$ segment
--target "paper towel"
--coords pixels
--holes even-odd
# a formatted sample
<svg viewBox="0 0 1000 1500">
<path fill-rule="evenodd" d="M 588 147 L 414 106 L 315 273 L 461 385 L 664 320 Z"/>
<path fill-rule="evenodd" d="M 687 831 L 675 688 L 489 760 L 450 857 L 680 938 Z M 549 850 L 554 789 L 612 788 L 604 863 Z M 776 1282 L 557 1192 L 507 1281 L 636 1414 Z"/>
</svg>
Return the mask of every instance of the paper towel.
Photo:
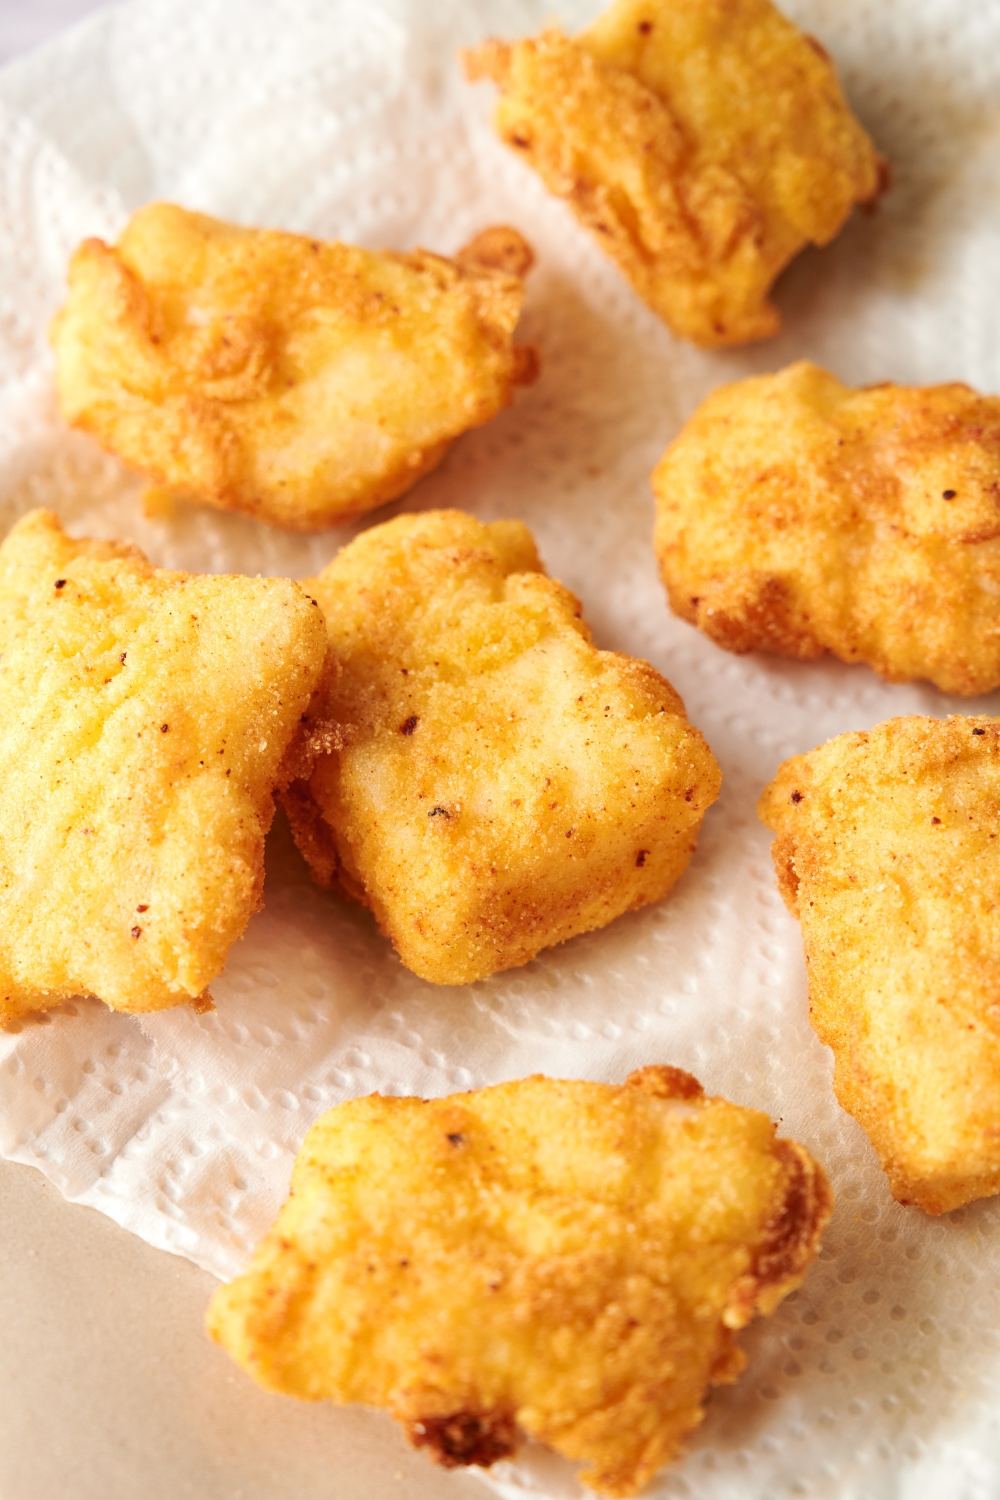
<svg viewBox="0 0 1000 1500">
<path fill-rule="evenodd" d="M 830 1058 L 808 1027 L 799 929 L 780 904 L 754 799 L 783 757 L 899 712 L 999 711 L 1000 698 L 960 704 L 924 687 L 885 687 L 865 668 L 727 656 L 668 613 L 652 560 L 649 470 L 682 421 L 715 384 L 808 355 L 850 382 L 961 380 L 1000 391 L 1000 3 L 996 0 L 797 0 L 784 8 L 832 50 L 853 103 L 896 170 L 896 188 L 875 217 L 856 216 L 833 247 L 801 256 L 778 290 L 787 332 L 746 351 L 706 354 L 673 341 L 539 180 L 491 135 L 492 90 L 463 83 L 454 52 L 492 33 L 524 35 L 551 18 L 548 0 L 142 0 L 101 16 L 0 75 L 0 527 L 35 505 L 51 505 L 74 533 L 133 538 L 162 566 L 302 575 L 318 570 L 357 527 L 303 539 L 194 506 L 153 521 L 142 516 L 137 480 L 56 419 L 45 327 L 60 302 L 66 257 L 84 234 L 114 235 L 129 211 L 156 196 L 239 220 L 383 246 L 453 250 L 489 222 L 514 222 L 538 249 L 521 333 L 542 351 L 543 377 L 494 422 L 461 440 L 439 472 L 364 524 L 402 510 L 456 504 L 484 518 L 520 516 L 533 528 L 549 570 L 581 595 L 599 644 L 649 658 L 676 685 L 721 761 L 726 781 L 690 870 L 669 900 L 543 955 L 524 968 L 463 989 L 433 988 L 404 971 L 363 910 L 312 887 L 282 825 L 270 837 L 265 903 L 213 989 L 218 1010 L 127 1018 L 82 999 L 0 1035 L 0 1152 L 41 1169 L 65 1194 L 223 1277 L 236 1272 L 283 1199 L 294 1154 L 310 1121 L 335 1102 L 365 1092 L 438 1094 L 540 1071 L 618 1081 L 635 1065 L 664 1060 L 694 1071 L 711 1091 L 766 1110 L 828 1166 L 839 1203 L 820 1258 L 802 1290 L 742 1338 L 751 1362 L 739 1385 L 715 1395 L 704 1426 L 649 1493 L 721 1500 L 809 1495 L 830 1500 L 995 1500 L 1000 1493 L 1000 1202 L 982 1202 L 937 1222 L 893 1204 L 864 1135 L 833 1101 Z M 487 1479 L 505 1495 L 582 1495 L 570 1465 L 532 1446 Z M 558 18 L 572 30 L 597 13 L 591 0 L 563 0 Z"/>
</svg>

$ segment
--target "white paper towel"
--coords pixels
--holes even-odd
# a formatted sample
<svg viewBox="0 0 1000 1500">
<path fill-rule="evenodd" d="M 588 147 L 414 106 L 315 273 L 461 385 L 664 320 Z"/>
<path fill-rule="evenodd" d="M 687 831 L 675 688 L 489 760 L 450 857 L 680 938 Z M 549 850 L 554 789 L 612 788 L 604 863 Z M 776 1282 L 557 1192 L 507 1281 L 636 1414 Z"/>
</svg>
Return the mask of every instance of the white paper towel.
<svg viewBox="0 0 1000 1500">
<path fill-rule="evenodd" d="M 153 522 L 142 517 L 137 481 L 56 419 L 45 334 L 71 249 L 84 234 L 112 235 L 139 203 L 160 196 L 231 218 L 378 245 L 452 250 L 489 222 L 514 222 L 539 251 L 521 332 L 542 350 L 543 378 L 492 424 L 461 440 L 441 470 L 372 522 L 400 510 L 455 504 L 486 518 L 518 515 L 533 527 L 550 570 L 581 595 L 600 644 L 649 658 L 673 680 L 722 763 L 726 781 L 690 871 L 669 900 L 469 989 L 435 989 L 404 971 L 363 910 L 314 889 L 280 825 L 269 842 L 266 902 L 214 987 L 215 1014 L 174 1011 L 135 1021 L 83 999 L 0 1036 L 0 1152 L 38 1167 L 70 1198 L 93 1205 L 144 1238 L 226 1277 L 237 1271 L 283 1198 L 294 1153 L 310 1121 L 335 1102 L 366 1091 L 438 1094 L 540 1071 L 616 1081 L 642 1062 L 669 1061 L 696 1072 L 709 1090 L 766 1110 L 828 1165 L 839 1203 L 824 1249 L 804 1288 L 744 1337 L 751 1366 L 738 1386 L 717 1394 L 684 1462 L 665 1472 L 650 1493 L 713 1500 L 798 1496 L 892 1500 L 994 1500 L 1000 1493 L 1000 1201 L 980 1203 L 937 1222 L 893 1204 L 863 1133 L 833 1102 L 830 1059 L 807 1026 L 800 932 L 781 906 L 753 801 L 783 757 L 898 712 L 998 711 L 1000 698 L 961 705 L 925 687 L 884 687 L 867 669 L 727 656 L 668 614 L 652 560 L 648 470 L 699 399 L 719 382 L 810 356 L 849 381 L 965 379 L 985 390 L 1000 390 L 1000 0 L 798 0 L 784 7 L 833 51 L 853 103 L 896 169 L 896 189 L 876 216 L 855 218 L 832 248 L 800 257 L 778 292 L 787 332 L 746 352 L 706 354 L 672 341 L 569 215 L 489 131 L 492 90 L 463 84 L 454 51 L 487 35 L 536 31 L 552 13 L 548 0 L 143 0 L 103 15 L 0 76 L 0 527 L 36 504 L 52 505 L 74 533 L 134 538 L 162 566 L 303 575 L 319 569 L 352 530 L 302 539 L 195 507 Z M 489 1479 L 507 1495 L 582 1495 L 568 1465 L 533 1447 Z M 559 19 L 576 29 L 598 10 L 592 0 L 563 0 Z"/>
</svg>

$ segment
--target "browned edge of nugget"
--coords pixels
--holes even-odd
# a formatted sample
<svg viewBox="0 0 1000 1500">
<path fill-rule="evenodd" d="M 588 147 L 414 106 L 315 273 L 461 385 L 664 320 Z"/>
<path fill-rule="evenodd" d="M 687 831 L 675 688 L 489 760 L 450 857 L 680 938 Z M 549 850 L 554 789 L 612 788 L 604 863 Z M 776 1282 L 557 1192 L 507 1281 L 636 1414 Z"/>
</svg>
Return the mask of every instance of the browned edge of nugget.
<svg viewBox="0 0 1000 1500">
<path fill-rule="evenodd" d="M 774 1151 L 789 1172 L 784 1199 L 778 1204 L 756 1249 L 754 1260 L 734 1299 L 732 1328 L 739 1328 L 748 1323 L 756 1311 L 770 1313 L 790 1291 L 799 1285 L 815 1256 L 834 1207 L 834 1197 L 825 1173 L 806 1148 L 791 1139 L 781 1138 L 774 1141 Z M 668 1065 L 648 1065 L 632 1071 L 624 1082 L 658 1097 L 680 1100 L 705 1096 L 700 1081 L 682 1069 Z"/>
</svg>

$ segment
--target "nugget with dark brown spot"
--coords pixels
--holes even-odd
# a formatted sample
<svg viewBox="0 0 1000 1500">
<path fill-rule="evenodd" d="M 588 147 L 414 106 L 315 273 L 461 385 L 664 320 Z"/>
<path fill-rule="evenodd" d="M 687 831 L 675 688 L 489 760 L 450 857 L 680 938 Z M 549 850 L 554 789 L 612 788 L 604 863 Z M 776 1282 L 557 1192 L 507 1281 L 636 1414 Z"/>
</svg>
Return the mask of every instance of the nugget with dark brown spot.
<svg viewBox="0 0 1000 1500">
<path fill-rule="evenodd" d="M 678 1068 L 642 1068 L 623 1086 L 532 1078 L 436 1100 L 369 1097 L 336 1106 L 310 1130 L 293 1172 L 292 1194 L 244 1275 L 216 1293 L 207 1319 L 210 1332 L 264 1387 L 314 1400 L 355 1401 L 388 1408 L 414 1442 L 445 1466 L 493 1464 L 528 1434 L 584 1465 L 583 1481 L 606 1496 L 633 1496 L 700 1422 L 709 1387 L 734 1380 L 746 1362 L 732 1335 L 802 1282 L 833 1205 L 824 1173 L 801 1146 L 776 1138 L 767 1116 L 705 1095 L 696 1080 Z"/>
</svg>

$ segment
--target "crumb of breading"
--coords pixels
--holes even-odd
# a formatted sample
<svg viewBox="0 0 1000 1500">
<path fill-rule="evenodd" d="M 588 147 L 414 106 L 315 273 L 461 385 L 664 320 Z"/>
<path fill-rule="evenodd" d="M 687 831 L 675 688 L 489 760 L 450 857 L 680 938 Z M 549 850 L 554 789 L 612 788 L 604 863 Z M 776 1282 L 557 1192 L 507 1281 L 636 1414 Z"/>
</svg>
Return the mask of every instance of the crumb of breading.
<svg viewBox="0 0 1000 1500">
<path fill-rule="evenodd" d="M 833 1205 L 825 1175 L 803 1147 L 776 1137 L 766 1115 L 705 1096 L 698 1082 L 679 1069 L 653 1066 L 632 1074 L 625 1086 L 531 1078 L 431 1101 L 374 1095 L 340 1104 L 322 1117 L 308 1133 L 293 1172 L 291 1195 L 244 1275 L 214 1294 L 208 1330 L 262 1386 L 301 1397 L 386 1407 L 439 1463 L 490 1465 L 528 1434 L 587 1466 L 583 1481 L 607 1496 L 633 1496 L 701 1420 L 709 1387 L 736 1379 L 746 1359 L 731 1337 L 758 1312 L 769 1312 L 804 1278 Z"/>
<path fill-rule="evenodd" d="M 1000 398 L 980 396 L 960 383 L 918 389 L 886 384 L 854 391 L 820 368 L 803 360 L 774 375 L 757 376 L 722 387 L 705 400 L 662 458 L 651 479 L 657 500 L 656 550 L 672 609 L 726 649 L 741 652 L 758 649 L 806 659 L 830 652 L 847 662 L 866 662 L 889 682 L 926 678 L 948 693 L 983 694 L 1000 684 Z"/>
<path fill-rule="evenodd" d="M 495 123 L 502 139 L 537 170 L 551 191 L 566 200 L 642 296 L 677 335 L 709 348 L 769 337 L 779 329 L 779 316 L 768 295 L 776 276 L 805 245 L 833 240 L 855 203 L 872 202 L 888 182 L 887 169 L 847 105 L 827 53 L 763 0 L 618 0 L 588 30 L 572 41 L 555 28 L 513 44 L 492 40 L 464 55 L 469 79 L 491 78 L 502 90 Z"/>
<path fill-rule="evenodd" d="M 457 435 L 492 418 L 537 371 L 535 351 L 511 343 L 533 254 L 517 231 L 497 226 L 482 233 L 452 261 L 419 249 L 406 254 L 381 252 L 284 233 L 240 228 L 167 204 L 152 204 L 134 215 L 114 248 L 94 238 L 83 242 L 70 263 L 68 301 L 51 328 L 63 416 L 165 489 L 292 529 L 313 529 L 340 522 L 401 495 L 440 462 Z"/>
<path fill-rule="evenodd" d="M 885 1169 L 894 1197 L 938 1215 L 1000 1189 L 1000 718 L 956 716 L 943 720 L 914 716 L 890 720 L 867 732 L 842 734 L 818 749 L 786 761 L 760 799 L 759 816 L 777 835 L 772 850 L 782 896 L 801 923 L 809 976 L 810 1017 L 820 1039 L 834 1050 L 836 1097 L 865 1129 Z"/>
<path fill-rule="evenodd" d="M 664 895 L 687 867 L 702 817 L 719 790 L 720 774 L 714 758 L 673 689 L 648 663 L 594 648 L 577 599 L 543 572 L 530 532 L 519 522 L 482 523 L 455 510 L 399 517 L 358 537 L 308 587 L 326 614 L 336 676 L 314 712 L 339 726 L 341 745 L 319 759 L 309 782 L 297 781 L 285 802 L 299 844 L 321 883 L 333 880 L 371 907 L 408 968 L 436 983 L 464 983 L 528 961 L 539 951 Z"/>
<path fill-rule="evenodd" d="M 0 549 L 0 1024 L 83 993 L 96 995 L 116 1010 L 147 1011 L 205 999 L 205 992 L 261 899 L 264 842 L 284 759 L 322 672 L 327 644 L 319 611 L 289 580 L 191 575 L 153 568 L 136 548 L 121 543 L 71 540 L 51 513 L 40 511 L 23 518 Z"/>
</svg>

